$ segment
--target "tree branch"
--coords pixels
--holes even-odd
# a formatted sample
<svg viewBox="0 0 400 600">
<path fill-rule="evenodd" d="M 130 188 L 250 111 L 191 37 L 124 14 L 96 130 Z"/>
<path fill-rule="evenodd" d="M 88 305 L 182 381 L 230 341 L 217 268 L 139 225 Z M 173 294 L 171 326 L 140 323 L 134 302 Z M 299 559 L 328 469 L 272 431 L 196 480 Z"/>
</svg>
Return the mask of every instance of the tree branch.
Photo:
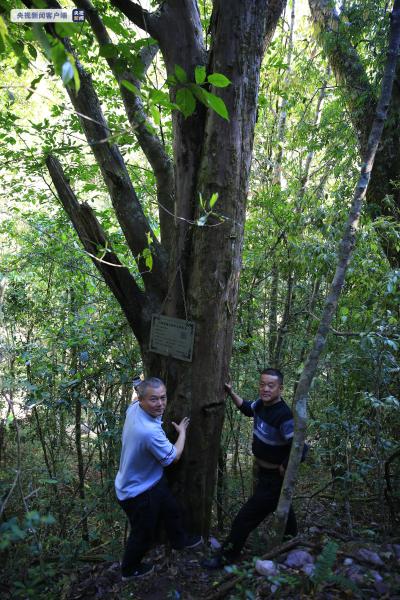
<svg viewBox="0 0 400 600">
<path fill-rule="evenodd" d="M 374 112 L 377 100 L 364 67 L 357 52 L 346 35 L 346 26 L 341 20 L 331 0 L 308 0 L 313 20 L 323 34 L 318 36 L 334 72 L 337 82 L 343 86 L 343 92 L 349 107 L 350 116 L 359 144 L 361 155 L 364 156 L 366 152 L 368 137 L 374 117 Z"/>
<path fill-rule="evenodd" d="M 110 0 L 111 4 L 122 12 L 134 24 L 145 31 L 153 37 L 157 39 L 157 24 L 158 18 L 156 14 L 143 9 L 140 5 L 129 0 Z"/>
<path fill-rule="evenodd" d="M 117 145 L 109 143 L 110 131 L 103 113 L 100 102 L 93 85 L 91 75 L 86 72 L 79 60 L 73 47 L 68 38 L 62 38 L 62 42 L 66 50 L 74 56 L 80 82 L 80 88 L 78 94 L 70 85 L 65 88 L 78 115 L 83 130 L 101 171 L 103 179 L 108 189 L 115 213 L 129 247 L 136 261 L 147 291 L 157 304 L 164 298 L 167 288 L 167 280 L 166 273 L 168 262 L 168 255 L 156 238 L 147 220 L 133 186 L 123 158 Z M 151 272 L 147 267 L 142 252 L 149 247 L 148 234 L 150 238 L 150 248 L 153 260 Z M 59 41 L 52 26 L 46 26 L 46 31 Z M 48 4 L 59 7 L 57 0 L 49 0 Z M 24 4 L 29 7 L 32 0 L 23 0 Z"/>
<path fill-rule="evenodd" d="M 54 156 L 50 155 L 46 158 L 46 165 L 64 209 L 67 213 L 76 231 L 83 246 L 123 309 L 127 319 L 140 344 L 143 339 L 143 331 L 142 310 L 146 300 L 145 295 L 140 289 L 135 280 L 127 268 L 123 266 L 118 257 L 114 252 L 91 207 L 87 203 L 80 204 L 71 188 L 60 163 Z M 104 251 L 103 259 L 96 258 L 100 249 Z"/>
<path fill-rule="evenodd" d="M 162 242 L 167 251 L 171 251 L 171 238 L 173 231 L 173 219 L 170 214 L 174 212 L 174 176 L 173 165 L 160 140 L 154 133 L 154 129 L 150 123 L 144 110 L 142 101 L 139 96 L 128 90 L 121 82 L 127 80 L 140 90 L 141 80 L 130 68 L 128 63 L 124 61 L 124 69 L 120 69 L 121 57 L 118 62 L 114 57 L 107 57 L 106 60 L 118 83 L 128 119 L 141 147 L 155 174 L 157 185 L 157 195 L 159 206 L 159 217 Z M 85 11 L 100 48 L 113 43 L 104 24 L 101 19 L 97 10 L 89 0 L 75 0 L 76 7 L 86 10 Z M 140 54 L 143 65 L 143 73 L 146 72 L 158 50 L 158 45 L 152 44 L 143 48 Z"/>
<path fill-rule="evenodd" d="M 75 110 L 84 115 L 89 115 L 93 120 L 80 118 L 81 125 L 102 173 L 103 178 L 108 189 L 115 212 L 133 256 L 137 260 L 146 288 L 153 290 L 166 289 L 165 272 L 167 261 L 167 255 L 155 237 L 145 216 L 131 181 L 123 158 L 116 144 L 111 144 L 107 141 L 110 131 L 103 114 L 99 99 L 94 89 L 91 76 L 85 71 L 76 56 L 76 64 L 79 74 L 81 86 L 78 95 L 70 88 L 66 88 Z M 144 260 L 139 256 L 148 245 L 147 232 L 152 237 L 151 249 L 153 257 L 153 267 L 151 272 L 146 273 L 146 266 Z M 65 41 L 65 46 L 70 53 L 74 53 L 69 41 Z"/>
</svg>

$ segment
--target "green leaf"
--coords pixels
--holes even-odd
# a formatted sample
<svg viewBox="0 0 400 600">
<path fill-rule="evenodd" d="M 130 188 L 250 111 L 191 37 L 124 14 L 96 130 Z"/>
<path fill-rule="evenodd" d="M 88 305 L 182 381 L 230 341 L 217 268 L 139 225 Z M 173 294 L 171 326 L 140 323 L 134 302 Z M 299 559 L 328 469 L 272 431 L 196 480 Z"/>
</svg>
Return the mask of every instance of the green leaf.
<svg viewBox="0 0 400 600">
<path fill-rule="evenodd" d="M 156 106 L 155 107 L 154 105 L 150 107 L 150 111 L 154 122 L 156 125 L 160 125 L 161 119 L 160 113 Z"/>
<path fill-rule="evenodd" d="M 187 81 L 187 77 L 186 73 L 183 68 L 178 65 L 175 65 L 175 74 L 178 81 L 178 82 L 182 83 L 186 83 Z"/>
<path fill-rule="evenodd" d="M 212 108 L 219 115 L 227 120 L 229 120 L 228 112 L 225 104 L 223 100 L 214 94 L 207 91 L 199 86 L 195 84 L 190 84 L 189 87 L 193 94 L 200 102 L 208 107 Z"/>
<path fill-rule="evenodd" d="M 76 95 L 79 91 L 80 87 L 80 82 L 79 73 L 75 63 L 75 60 L 73 63 L 74 76 L 74 80 Z"/>
<path fill-rule="evenodd" d="M 213 193 L 210 199 L 209 204 L 210 208 L 212 208 L 214 206 L 218 199 L 218 193 Z"/>
<path fill-rule="evenodd" d="M 127 80 L 123 79 L 125 80 L 121 80 L 121 84 L 131 92 L 136 95 L 140 97 L 141 95 L 139 89 L 133 84 Z"/>
<path fill-rule="evenodd" d="M 231 84 L 231 82 L 225 75 L 218 73 L 212 73 L 214 74 L 210 74 L 207 78 L 208 82 L 214 86 L 219 88 L 223 88 L 226 87 Z"/>
<path fill-rule="evenodd" d="M 207 94 L 208 92 L 196 84 L 189 84 L 189 88 L 193 94 L 200 102 L 206 106 L 208 106 L 207 98 Z"/>
<path fill-rule="evenodd" d="M 219 97 L 211 93 L 204 90 L 206 97 L 207 105 L 215 111 L 218 115 L 227 120 L 229 120 L 228 112 L 225 104 L 223 100 Z"/>
<path fill-rule="evenodd" d="M 118 56 L 118 50 L 117 46 L 111 43 L 109 43 L 101 46 L 99 50 L 99 56 L 101 56 L 107 58 L 113 58 Z"/>
<path fill-rule="evenodd" d="M 53 61 L 56 74 L 62 76 L 62 70 L 65 63 L 69 61 L 64 47 L 62 43 L 57 41 L 57 43 L 51 47 L 51 51 L 50 53 L 52 61 Z M 71 71 L 71 79 L 73 76 L 73 71 Z M 65 66 L 65 70 L 69 69 Z M 72 69 L 72 64 L 71 67 Z"/>
<path fill-rule="evenodd" d="M 24 56 L 24 43 L 20 40 L 15 40 L 17 41 L 10 40 L 10 43 L 15 55 L 21 58 Z"/>
<path fill-rule="evenodd" d="M 102 20 L 105 26 L 110 29 L 115 33 L 124 36 L 126 36 L 127 32 L 127 29 L 121 25 L 121 24 L 117 18 L 104 15 L 101 16 Z"/>
<path fill-rule="evenodd" d="M 0 16 L 0 36 L 5 46 L 8 33 L 7 31 L 7 27 L 1 15 Z"/>
<path fill-rule="evenodd" d="M 152 270 L 153 262 L 153 258 L 151 252 L 152 251 L 148 248 L 145 248 L 142 253 L 143 257 L 145 260 L 146 267 L 151 271 Z"/>
<path fill-rule="evenodd" d="M 184 114 L 185 118 L 189 116 L 194 112 L 196 105 L 196 101 L 192 93 L 188 88 L 182 88 L 177 91 L 176 97 L 176 102 L 180 111 Z"/>
<path fill-rule="evenodd" d="M 196 84 L 203 84 L 206 78 L 206 70 L 205 66 L 196 66 L 195 71 L 195 80 Z"/>
</svg>

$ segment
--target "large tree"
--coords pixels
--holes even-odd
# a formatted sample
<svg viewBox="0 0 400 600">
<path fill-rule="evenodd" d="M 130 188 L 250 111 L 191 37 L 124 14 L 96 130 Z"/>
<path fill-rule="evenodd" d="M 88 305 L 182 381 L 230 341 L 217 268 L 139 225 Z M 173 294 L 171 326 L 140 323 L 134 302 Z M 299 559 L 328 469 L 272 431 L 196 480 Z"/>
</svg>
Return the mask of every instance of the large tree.
<svg viewBox="0 0 400 600">
<path fill-rule="evenodd" d="M 181 109 L 172 111 L 172 157 L 149 120 L 139 91 L 142 82 L 137 69 L 118 49 L 118 43 L 105 25 L 110 22 L 103 18 L 105 3 L 98 1 L 94 7 L 89 0 L 76 0 L 76 6 L 85 10 L 100 50 L 117 82 L 128 120 L 155 176 L 159 214 L 160 235 L 156 236 L 140 202 L 120 149 L 110 136 L 110 130 L 88 65 L 81 60 L 79 43 L 75 39 L 61 36 L 53 26 L 46 26 L 47 39 L 56 44 L 62 43 L 79 78 L 79 91 L 71 84 L 66 88 L 109 194 L 116 218 L 138 267 L 139 276 L 126 268 L 111 247 L 101 223 L 85 199 L 77 197 L 55 153 L 48 154 L 46 163 L 59 197 L 84 247 L 118 301 L 139 343 L 146 374 L 160 376 L 166 381 L 169 398 L 169 415 L 177 419 L 185 415 L 192 416 L 187 449 L 176 479 L 176 485 L 186 503 L 193 526 L 205 531 L 209 525 L 219 444 L 224 414 L 224 382 L 228 376 L 240 267 L 261 62 L 286 0 L 214 0 L 209 22 L 205 32 L 196 0 L 165 0 L 151 13 L 130 0 L 112 0 L 113 6 L 144 32 L 145 43 L 141 52 L 142 72 L 147 69 L 159 48 L 168 79 L 170 97 Z M 196 326 L 192 363 L 149 352 L 151 317 L 153 313 L 193 320 Z"/>
</svg>

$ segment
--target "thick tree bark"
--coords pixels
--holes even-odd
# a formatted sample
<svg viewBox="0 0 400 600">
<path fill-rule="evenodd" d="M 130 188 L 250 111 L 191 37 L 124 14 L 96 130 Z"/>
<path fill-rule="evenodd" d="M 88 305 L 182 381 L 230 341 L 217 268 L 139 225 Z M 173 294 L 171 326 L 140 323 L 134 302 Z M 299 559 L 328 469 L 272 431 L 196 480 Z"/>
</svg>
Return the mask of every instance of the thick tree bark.
<svg viewBox="0 0 400 600">
<path fill-rule="evenodd" d="M 309 0 L 311 14 L 321 33 L 320 40 L 339 85 L 348 108 L 350 118 L 358 141 L 361 158 L 365 161 L 369 134 L 378 100 L 361 59 L 349 38 L 346 25 L 341 20 L 331 0 Z M 400 66 L 398 64 L 395 77 L 392 102 L 382 135 L 381 142 L 376 155 L 366 198 L 366 207 L 372 218 L 386 218 L 394 220 L 398 224 L 400 220 L 400 190 L 398 184 L 400 177 Z M 379 229 L 382 247 L 393 268 L 398 266 L 400 256 L 397 241 L 390 238 L 386 227 L 382 225 Z"/>
<path fill-rule="evenodd" d="M 209 72 L 222 72 L 232 81 L 231 85 L 220 92 L 228 109 L 230 122 L 221 120 L 215 112 L 207 111 L 203 138 L 201 162 L 198 169 L 197 190 L 207 200 L 215 191 L 219 194 L 216 209 L 226 219 L 220 224 L 211 222 L 209 227 L 198 227 L 193 230 L 190 251 L 190 271 L 187 275 L 187 295 L 189 316 L 196 322 L 195 358 L 190 370 L 186 370 L 178 385 L 176 399 L 184 397 L 194 418 L 189 433 L 189 446 L 184 458 L 183 482 L 196 526 L 208 524 L 213 494 L 215 471 L 224 412 L 224 396 L 223 385 L 227 378 L 231 351 L 234 316 L 236 306 L 243 240 L 243 230 L 256 112 L 260 68 L 266 32 L 266 19 L 270 14 L 265 2 L 236 0 L 228 3 L 215 2 L 212 23 L 212 44 L 209 66 Z"/>
<path fill-rule="evenodd" d="M 374 120 L 370 131 L 365 158 L 354 194 L 344 233 L 339 246 L 338 259 L 334 277 L 326 300 L 318 329 L 311 349 L 309 353 L 296 390 L 294 402 L 295 430 L 289 462 L 286 472 L 279 502 L 275 515 L 274 532 L 269 543 L 274 546 L 280 543 L 283 537 L 296 479 L 301 459 L 303 446 L 305 440 L 307 399 L 312 382 L 316 372 L 321 354 L 325 346 L 330 326 L 344 285 L 346 273 L 355 243 L 362 204 L 366 194 L 373 167 L 374 161 L 387 117 L 395 76 L 400 44 L 400 0 L 395 0 L 391 18 L 391 25 L 388 52 L 388 57 L 383 78 L 381 95 L 377 106 Z"/>
</svg>

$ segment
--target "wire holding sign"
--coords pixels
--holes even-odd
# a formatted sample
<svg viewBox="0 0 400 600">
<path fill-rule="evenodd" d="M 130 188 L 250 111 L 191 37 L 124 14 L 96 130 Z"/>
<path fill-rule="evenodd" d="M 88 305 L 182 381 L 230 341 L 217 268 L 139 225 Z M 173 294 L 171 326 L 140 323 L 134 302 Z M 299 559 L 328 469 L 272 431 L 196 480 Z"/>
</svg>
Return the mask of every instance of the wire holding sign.
<svg viewBox="0 0 400 600">
<path fill-rule="evenodd" d="M 184 361 L 191 362 L 193 350 L 195 325 L 194 322 L 155 314 L 152 316 L 149 351 L 166 356 L 170 356 Z"/>
</svg>

